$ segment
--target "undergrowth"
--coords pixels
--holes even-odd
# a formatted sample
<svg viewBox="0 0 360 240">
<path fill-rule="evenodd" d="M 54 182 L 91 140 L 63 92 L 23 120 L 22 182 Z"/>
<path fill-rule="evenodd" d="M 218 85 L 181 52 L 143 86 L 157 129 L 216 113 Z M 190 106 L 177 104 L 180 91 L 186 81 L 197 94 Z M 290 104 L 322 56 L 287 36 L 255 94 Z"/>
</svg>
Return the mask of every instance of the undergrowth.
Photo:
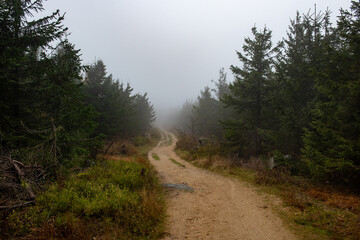
<svg viewBox="0 0 360 240">
<path fill-rule="evenodd" d="M 330 187 L 319 186 L 315 183 L 307 179 L 299 177 L 292 176 L 287 168 L 280 168 L 271 170 L 266 168 L 261 159 L 253 158 L 247 160 L 222 156 L 214 147 L 208 146 L 195 148 L 191 143 L 191 138 L 182 139 L 177 146 L 176 152 L 181 158 L 186 160 L 199 167 L 211 170 L 227 176 L 235 177 L 257 186 L 261 191 L 277 195 L 282 199 L 284 204 L 288 207 L 286 211 L 282 210 L 280 214 L 285 220 L 298 234 L 303 239 L 341 239 L 356 240 L 360 239 L 360 196 L 349 193 Z"/>
<path fill-rule="evenodd" d="M 100 161 L 94 166 L 80 173 L 72 175 L 65 181 L 54 184 L 46 191 L 37 197 L 36 205 L 19 211 L 10 212 L 2 225 L 2 236 L 6 238 L 35 239 L 156 239 L 161 235 L 164 216 L 164 203 L 160 186 L 147 160 L 142 157 L 134 157 L 135 161 L 110 160 L 106 159 Z"/>
</svg>

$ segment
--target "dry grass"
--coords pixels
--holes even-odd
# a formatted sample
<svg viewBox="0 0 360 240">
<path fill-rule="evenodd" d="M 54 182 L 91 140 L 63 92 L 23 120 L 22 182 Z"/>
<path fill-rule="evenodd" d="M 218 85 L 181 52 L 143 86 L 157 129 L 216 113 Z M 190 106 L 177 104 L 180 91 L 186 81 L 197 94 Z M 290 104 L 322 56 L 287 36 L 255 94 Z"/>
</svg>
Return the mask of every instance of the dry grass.
<svg viewBox="0 0 360 240">
<path fill-rule="evenodd" d="M 359 212 L 360 200 L 360 196 L 356 196 L 352 194 L 345 194 L 334 188 L 323 187 L 316 188 L 310 183 L 306 181 L 297 179 L 289 175 L 289 173 L 276 170 L 265 170 L 256 172 L 256 176 L 255 180 L 257 184 L 269 186 L 275 186 L 277 194 L 281 196 L 285 204 L 298 210 L 301 214 L 297 214 L 294 218 L 295 222 L 301 225 L 311 227 L 308 229 L 319 229 L 326 232 L 332 239 L 343 239 L 356 240 L 360 239 L 360 216 Z"/>
<path fill-rule="evenodd" d="M 195 151 L 197 147 L 197 142 L 195 140 L 188 136 L 183 136 L 179 138 L 179 139 L 176 143 L 176 148 L 187 151 Z"/>
<path fill-rule="evenodd" d="M 255 182 L 258 184 L 263 185 L 292 185 L 297 184 L 294 178 L 291 177 L 289 172 L 285 169 L 258 169 L 256 172 L 255 178 Z"/>
<path fill-rule="evenodd" d="M 105 145 L 104 149 L 104 153 L 108 155 L 121 155 L 132 156 L 137 154 L 137 149 L 134 145 L 133 143 L 128 140 L 119 139 L 115 139 L 111 142 L 107 142 Z"/>
<path fill-rule="evenodd" d="M 264 163 L 260 158 L 255 157 L 251 157 L 247 160 L 242 160 L 242 164 L 241 167 L 242 167 L 253 170 L 261 171 L 266 169 L 266 165 Z"/>
<path fill-rule="evenodd" d="M 211 170 L 215 170 L 217 169 L 221 170 L 225 170 L 229 171 L 230 170 L 232 165 L 230 161 L 229 161 L 225 158 L 222 157 L 218 155 L 216 155 L 212 157 L 212 162 L 210 168 Z"/>
<path fill-rule="evenodd" d="M 331 191 L 324 187 L 314 188 L 310 181 L 302 178 L 296 178 L 290 175 L 290 171 L 285 168 L 280 168 L 272 170 L 266 169 L 264 164 L 259 158 L 252 158 L 247 160 L 236 158 L 228 158 L 215 155 L 216 156 L 196 158 L 192 161 L 195 165 L 204 168 L 227 175 L 228 174 L 235 175 L 240 178 L 261 186 L 264 191 L 280 196 L 284 203 L 292 209 L 282 213 L 287 217 L 286 221 L 295 222 L 299 228 L 295 227 L 305 239 L 319 239 L 329 238 L 333 240 L 347 239 L 350 240 L 356 240 L 360 239 L 360 216 L 359 212 L 360 206 L 360 197 L 352 194 L 346 194 L 334 189 Z M 187 151 L 176 151 L 189 159 L 193 158 Z M 245 177 L 243 176 L 250 173 L 251 177 Z"/>
<path fill-rule="evenodd" d="M 286 211 L 281 210 L 281 215 L 289 222 L 297 223 L 294 227 L 304 239 L 328 239 L 338 240 L 342 239 L 355 240 L 360 240 L 360 196 L 337 189 L 325 186 L 315 187 L 311 180 L 298 177 L 291 176 L 289 169 L 285 167 L 279 167 L 273 170 L 267 169 L 266 164 L 260 158 L 252 157 L 248 159 L 244 159 L 240 158 L 236 155 L 224 157 L 214 150 L 216 148 L 202 147 L 194 150 L 194 142 L 189 138 L 184 137 L 177 146 L 176 152 L 182 158 L 195 164 L 196 166 L 208 169 L 226 175 L 234 175 L 238 178 L 249 182 L 258 186 L 264 191 L 279 196 L 288 207 Z"/>
<path fill-rule="evenodd" d="M 356 214 L 360 215 L 360 196 L 349 193 L 345 193 L 335 189 L 323 188 L 312 188 L 306 191 L 306 193 L 310 196 L 323 202 L 327 205 L 341 209 L 348 210 Z"/>
<path fill-rule="evenodd" d="M 23 239 L 43 240 L 52 239 L 65 239 L 63 240 L 79 239 L 90 240 L 94 234 L 94 229 L 95 225 L 88 222 L 80 221 L 80 220 L 75 222 L 70 220 L 66 223 L 59 226 L 58 225 L 55 218 L 50 218 L 47 222 L 43 223 L 40 227 L 37 228 L 27 236 Z M 89 226 L 94 225 L 91 227 Z"/>
<path fill-rule="evenodd" d="M 134 156 L 124 156 L 118 155 L 104 154 L 100 154 L 99 153 L 98 158 L 104 159 L 102 160 L 106 160 L 123 161 L 130 162 L 134 161 Z"/>
</svg>

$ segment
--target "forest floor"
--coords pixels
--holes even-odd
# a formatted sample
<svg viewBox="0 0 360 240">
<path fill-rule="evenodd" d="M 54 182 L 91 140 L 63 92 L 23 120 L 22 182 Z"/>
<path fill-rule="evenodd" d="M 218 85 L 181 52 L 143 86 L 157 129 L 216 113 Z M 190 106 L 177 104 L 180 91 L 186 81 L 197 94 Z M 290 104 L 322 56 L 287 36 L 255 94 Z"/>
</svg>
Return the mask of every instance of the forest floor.
<svg viewBox="0 0 360 240">
<path fill-rule="evenodd" d="M 160 179 L 167 188 L 167 222 L 163 239 L 270 239 L 285 239 L 290 240 L 296 238 L 285 225 L 279 217 L 273 213 L 272 208 L 281 206 L 281 202 L 276 197 L 272 196 L 259 195 L 250 185 L 194 166 L 178 157 L 174 151 L 176 143 L 176 137 L 170 133 L 166 133 L 163 138 L 155 148 L 149 152 L 148 156 L 151 162 L 155 167 L 159 175 Z"/>
</svg>

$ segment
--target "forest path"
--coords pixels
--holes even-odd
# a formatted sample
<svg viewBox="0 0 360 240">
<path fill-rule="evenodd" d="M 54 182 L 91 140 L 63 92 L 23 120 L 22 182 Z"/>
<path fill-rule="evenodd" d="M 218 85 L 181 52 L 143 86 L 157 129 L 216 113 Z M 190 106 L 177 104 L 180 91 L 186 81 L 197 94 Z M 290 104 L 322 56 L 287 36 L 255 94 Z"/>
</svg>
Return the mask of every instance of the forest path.
<svg viewBox="0 0 360 240">
<path fill-rule="evenodd" d="M 163 239 L 194 239 L 198 240 L 203 239 L 223 239 L 227 240 L 238 239 L 245 240 L 250 239 L 269 240 L 273 239 L 278 240 L 282 239 L 291 240 L 296 238 L 283 224 L 281 220 L 271 212 L 271 207 L 272 203 L 265 200 L 246 184 L 236 180 L 224 177 L 218 174 L 198 168 L 179 158 L 174 151 L 176 141 L 176 137 L 172 134 L 164 131 L 163 138 L 155 148 L 149 152 L 148 156 L 151 162 L 155 167 L 159 175 L 161 180 L 165 185 L 175 187 L 169 184 L 184 184 L 182 185 L 175 185 L 181 189 L 173 188 L 169 188 L 167 196 L 167 216 L 166 233 Z M 193 191 L 185 190 L 180 188 L 189 186 Z M 154 159 L 153 155 L 159 156 L 159 160 Z"/>
</svg>

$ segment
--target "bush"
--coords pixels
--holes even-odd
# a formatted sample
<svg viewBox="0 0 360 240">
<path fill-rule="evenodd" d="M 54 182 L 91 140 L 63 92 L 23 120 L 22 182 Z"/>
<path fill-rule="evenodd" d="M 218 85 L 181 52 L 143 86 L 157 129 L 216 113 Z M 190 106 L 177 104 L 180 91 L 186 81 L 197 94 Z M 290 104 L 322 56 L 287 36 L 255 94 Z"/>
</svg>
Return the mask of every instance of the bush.
<svg viewBox="0 0 360 240">
<path fill-rule="evenodd" d="M 112 155 L 124 155 L 131 156 L 137 154 L 137 150 L 135 146 L 129 141 L 120 139 L 116 139 L 111 142 L 108 142 L 103 151 L 104 151 L 105 154 Z"/>
<path fill-rule="evenodd" d="M 136 147 L 141 146 L 143 146 L 150 143 L 151 140 L 149 138 L 143 137 L 137 136 L 139 137 L 135 137 L 133 140 L 133 142 Z"/>
<path fill-rule="evenodd" d="M 294 184 L 294 180 L 290 175 L 288 170 L 286 169 L 261 169 L 263 170 L 259 170 L 256 172 L 255 181 L 257 184 L 266 185 L 283 185 Z"/>
<path fill-rule="evenodd" d="M 308 168 L 305 161 L 304 161 L 297 156 L 285 155 L 284 155 L 279 151 L 275 150 L 274 152 L 273 150 L 274 162 L 277 164 L 275 165 L 280 165 L 288 168 L 289 169 L 290 169 L 292 175 L 300 175 L 305 176 L 309 174 Z"/>
<path fill-rule="evenodd" d="M 197 146 L 197 145 L 196 141 L 191 138 L 192 137 L 186 136 L 181 136 L 176 143 L 176 148 L 182 150 L 186 151 L 190 151 L 191 152 L 196 150 Z"/>
</svg>

